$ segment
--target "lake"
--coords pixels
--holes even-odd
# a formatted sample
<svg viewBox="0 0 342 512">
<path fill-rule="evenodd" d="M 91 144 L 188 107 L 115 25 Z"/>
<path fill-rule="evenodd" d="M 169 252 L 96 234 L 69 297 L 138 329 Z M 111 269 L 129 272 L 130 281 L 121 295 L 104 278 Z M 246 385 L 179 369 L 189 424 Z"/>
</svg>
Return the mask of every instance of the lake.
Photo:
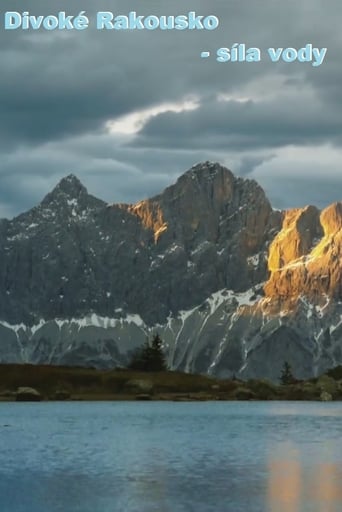
<svg viewBox="0 0 342 512">
<path fill-rule="evenodd" d="M 342 512 L 342 403 L 283 402 L 48 402 L 44 403 L 0 403 L 0 512 L 257 512 Z"/>
</svg>

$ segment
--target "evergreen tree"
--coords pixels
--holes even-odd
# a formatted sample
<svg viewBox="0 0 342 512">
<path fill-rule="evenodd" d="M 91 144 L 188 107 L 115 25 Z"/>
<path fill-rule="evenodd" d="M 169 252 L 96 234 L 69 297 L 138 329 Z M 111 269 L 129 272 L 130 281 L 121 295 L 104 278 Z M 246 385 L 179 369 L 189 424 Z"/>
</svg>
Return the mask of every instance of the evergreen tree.
<svg viewBox="0 0 342 512">
<path fill-rule="evenodd" d="M 148 356 L 149 350 L 149 344 L 148 339 L 147 339 L 142 347 L 140 347 L 134 351 L 134 352 L 128 365 L 128 368 L 132 370 L 142 371 L 146 371 L 145 370 L 147 363 Z"/>
<path fill-rule="evenodd" d="M 162 341 L 158 333 L 152 339 L 149 361 L 149 371 L 163 371 L 167 370 L 167 366 L 165 358 L 162 347 Z"/>
<path fill-rule="evenodd" d="M 152 372 L 165 371 L 167 370 L 167 366 L 164 354 L 162 348 L 162 342 L 161 338 L 158 333 L 153 337 L 151 342 L 147 339 L 143 346 L 134 353 L 132 358 L 128 366 L 129 369 L 141 371 L 148 371 Z"/>
<path fill-rule="evenodd" d="M 280 378 L 281 384 L 286 385 L 291 384 L 295 382 L 295 378 L 294 378 L 290 364 L 289 365 L 288 361 L 285 361 L 283 366 Z"/>
</svg>

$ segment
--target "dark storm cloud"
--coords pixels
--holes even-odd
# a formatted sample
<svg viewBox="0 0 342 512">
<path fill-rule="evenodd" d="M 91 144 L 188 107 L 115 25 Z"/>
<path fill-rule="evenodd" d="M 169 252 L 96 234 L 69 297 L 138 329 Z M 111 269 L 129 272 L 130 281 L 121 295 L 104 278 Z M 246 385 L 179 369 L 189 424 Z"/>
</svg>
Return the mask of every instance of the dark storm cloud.
<svg viewBox="0 0 342 512">
<path fill-rule="evenodd" d="M 342 68 L 340 64 L 342 41 L 340 26 L 342 4 L 337 0 L 324 4 L 319 0 L 304 0 L 298 3 L 278 0 L 261 0 L 255 2 L 187 0 L 170 2 L 149 0 L 142 1 L 86 0 L 30 0 L 29 6 L 20 0 L 6 1 L 6 9 L 22 12 L 25 8 L 35 15 L 54 13 L 63 10 L 74 15 L 84 9 L 93 24 L 95 11 L 108 10 L 121 15 L 135 9 L 139 14 L 181 14 L 193 10 L 200 14 L 216 14 L 221 22 L 216 31 L 168 32 L 154 31 L 100 32 L 92 28 L 78 33 L 35 31 L 0 31 L 0 215 L 11 215 L 33 205 L 66 173 L 75 172 L 92 192 L 109 201 L 132 201 L 158 192 L 194 163 L 206 159 L 218 160 L 242 175 L 254 174 L 274 200 L 276 179 L 262 170 L 276 164 L 280 150 L 292 145 L 307 148 L 331 145 L 341 146 Z M 259 47 L 264 52 L 270 46 L 304 46 L 308 41 L 319 47 L 329 47 L 323 66 L 272 64 L 267 59 L 257 64 L 219 64 L 213 59 L 203 60 L 198 56 L 203 49 L 214 52 L 221 47 L 229 47 L 236 41 Z M 138 134 L 129 138 L 108 134 L 107 121 L 163 103 L 181 102 L 188 97 L 197 97 L 199 108 L 193 111 L 161 113 L 149 119 Z M 337 173 L 339 155 L 336 151 L 331 159 L 335 187 L 324 187 L 324 202 L 333 197 L 339 180 Z M 326 152 L 315 156 L 315 179 L 324 168 Z M 293 191 L 299 202 L 305 187 L 300 180 Z M 280 178 L 287 173 L 280 164 L 274 171 Z M 302 158 L 291 163 L 298 166 L 298 174 L 305 163 Z M 220 94 L 233 97 L 230 101 L 218 101 Z"/>
<path fill-rule="evenodd" d="M 295 25 L 285 26 L 294 21 L 295 14 L 279 2 L 259 2 L 258 6 L 238 7 L 234 3 L 225 5 L 220 2 L 214 3 L 210 8 L 203 2 L 174 2 L 172 6 L 164 1 L 159 4 L 149 1 L 141 3 L 107 2 L 96 3 L 96 9 L 109 9 L 119 13 L 126 13 L 135 6 L 139 13 L 170 13 L 187 12 L 191 7 L 202 14 L 214 12 L 221 16 L 221 24 L 218 30 L 209 33 L 197 32 L 180 32 L 174 33 L 139 31 L 128 33 L 99 32 L 92 28 L 81 33 L 17 32 L 2 31 L 2 46 L 1 55 L 3 78 L 0 84 L 0 132 L 3 137 L 35 142 L 100 129 L 106 120 L 163 101 L 175 100 L 183 95 L 194 94 L 204 95 L 231 89 L 254 78 L 264 72 L 265 65 L 261 63 L 251 68 L 241 65 L 231 69 L 213 62 L 205 64 L 199 57 L 200 50 L 208 45 L 213 50 L 240 40 L 253 45 L 266 46 L 274 44 L 301 44 L 302 36 L 296 33 Z M 69 14 L 77 14 L 80 8 L 84 9 L 94 23 L 95 4 L 89 1 L 77 2 L 73 1 L 57 3 L 31 0 L 30 13 L 40 14 L 53 12 L 65 8 Z M 278 29 L 276 42 L 271 25 L 266 25 L 265 12 L 270 19 L 275 14 L 275 24 L 287 34 L 286 40 Z M 12 0 L 11 9 L 22 11 L 22 2 Z M 329 8 L 324 15 L 329 17 Z"/>
<path fill-rule="evenodd" d="M 339 112 L 322 104 L 303 97 L 280 98 L 276 96 L 270 101 L 266 100 L 256 102 L 252 100 L 244 102 L 235 101 L 204 103 L 198 110 L 179 113 L 170 112 L 154 116 L 145 126 L 133 144 L 154 147 L 193 147 L 220 148 L 224 146 L 241 150 L 251 148 L 277 147 L 291 144 L 300 145 L 323 143 L 337 140 L 342 130 L 342 118 Z"/>
</svg>

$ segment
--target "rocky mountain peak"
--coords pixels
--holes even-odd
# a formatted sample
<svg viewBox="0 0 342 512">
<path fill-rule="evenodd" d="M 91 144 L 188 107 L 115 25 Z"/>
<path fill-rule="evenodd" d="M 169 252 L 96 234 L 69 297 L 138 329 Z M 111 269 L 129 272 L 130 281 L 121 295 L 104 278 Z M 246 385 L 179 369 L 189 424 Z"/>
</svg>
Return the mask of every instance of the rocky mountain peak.
<svg viewBox="0 0 342 512">
<path fill-rule="evenodd" d="M 55 197 L 61 195 L 65 195 L 72 199 L 77 199 L 81 195 L 87 195 L 88 193 L 86 188 L 74 174 L 70 174 L 63 178 L 62 178 L 52 191 L 47 197 L 52 198 L 50 197 Z"/>
<path fill-rule="evenodd" d="M 51 192 L 47 194 L 40 204 L 38 210 L 63 212 L 63 214 L 68 213 L 73 217 L 75 217 L 83 212 L 99 207 L 103 207 L 106 203 L 89 194 L 86 187 L 81 182 L 74 174 L 70 174 L 60 180 L 60 181 Z"/>
<path fill-rule="evenodd" d="M 210 250 L 221 251 L 228 241 L 234 239 L 234 242 L 245 255 L 250 255 L 258 252 L 265 242 L 265 233 L 279 222 L 275 219 L 270 205 L 261 187 L 253 180 L 248 180 L 237 177 L 228 169 L 218 163 L 206 161 L 195 165 L 189 170 L 179 177 L 176 183 L 168 187 L 160 194 L 129 207 L 129 211 L 138 217 L 145 228 L 150 229 L 154 232 L 154 239 L 162 251 L 176 240 L 179 245 L 191 251 L 195 250 L 200 244 L 209 243 Z"/>
<path fill-rule="evenodd" d="M 234 176 L 231 171 L 217 162 L 205 161 L 206 162 L 197 163 L 190 169 L 181 176 L 180 176 L 175 185 L 171 186 L 177 189 L 187 187 L 191 188 L 196 187 L 204 188 L 213 187 L 220 184 L 226 183 L 233 184 L 234 180 Z"/>
<path fill-rule="evenodd" d="M 334 234 L 335 233 L 342 229 L 342 202 L 337 202 L 332 204 L 323 210 L 321 214 L 320 221 L 326 235 Z"/>
<path fill-rule="evenodd" d="M 232 172 L 218 162 L 206 161 L 204 162 L 200 162 L 192 166 L 183 176 L 187 176 L 196 175 L 200 178 L 205 179 L 211 178 L 221 173 L 229 175 L 232 179 L 234 176 Z"/>
</svg>

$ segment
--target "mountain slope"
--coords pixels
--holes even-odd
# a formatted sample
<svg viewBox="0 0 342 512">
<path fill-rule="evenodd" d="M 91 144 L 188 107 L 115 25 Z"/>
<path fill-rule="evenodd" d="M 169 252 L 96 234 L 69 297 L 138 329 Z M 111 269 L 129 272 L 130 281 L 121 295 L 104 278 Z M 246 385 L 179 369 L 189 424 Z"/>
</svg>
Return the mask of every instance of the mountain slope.
<svg viewBox="0 0 342 512">
<path fill-rule="evenodd" d="M 159 195 L 132 205 L 108 205 L 90 195 L 77 178 L 71 175 L 63 179 L 38 206 L 10 221 L 0 220 L 0 357 L 3 362 L 23 361 L 41 363 L 93 365 L 103 367 L 126 364 L 130 351 L 143 342 L 147 334 L 158 330 L 164 339 L 170 366 L 184 370 L 226 376 L 237 374 L 243 377 L 268 377 L 276 381 L 285 358 L 291 362 L 297 375 L 307 377 L 342 362 L 341 256 L 342 224 L 342 203 L 337 203 L 320 212 L 313 206 L 282 212 L 273 211 L 263 191 L 256 182 L 235 177 L 230 171 L 218 164 L 207 162 L 195 166 Z"/>
<path fill-rule="evenodd" d="M 0 233 L 0 317 L 8 322 L 33 324 L 41 319 L 68 318 L 83 316 L 93 312 L 102 316 L 114 315 L 116 309 L 137 313 L 149 324 L 165 321 L 169 314 L 197 305 L 218 289 L 226 287 L 242 291 L 264 278 L 266 266 L 265 258 L 260 258 L 259 265 L 250 265 L 247 257 L 260 252 L 264 254 L 271 227 L 277 225 L 277 219 L 260 187 L 254 182 L 237 178 L 221 166 L 210 163 L 194 167 L 161 195 L 134 205 L 109 205 L 91 196 L 74 176 L 65 177 L 49 195 L 35 208 L 11 221 L 2 222 Z"/>
</svg>

